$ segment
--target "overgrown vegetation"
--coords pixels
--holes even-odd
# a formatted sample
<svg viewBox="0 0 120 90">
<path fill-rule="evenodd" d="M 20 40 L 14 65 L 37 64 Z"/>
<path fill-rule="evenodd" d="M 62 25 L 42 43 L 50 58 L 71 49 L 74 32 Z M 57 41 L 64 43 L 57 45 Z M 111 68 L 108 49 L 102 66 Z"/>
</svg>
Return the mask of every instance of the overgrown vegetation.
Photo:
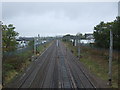
<svg viewBox="0 0 120 90">
<path fill-rule="evenodd" d="M 4 57 L 3 58 L 3 82 L 4 84 L 8 83 L 12 78 L 13 80 L 13 76 L 14 78 L 18 73 L 22 72 L 25 68 L 26 66 L 27 68 L 27 66 L 30 62 L 31 57 L 33 53 L 31 52 L 34 52 L 30 49 L 31 50 L 28 50 L 24 52 L 14 55 L 11 57 L 12 56 Z"/>
<path fill-rule="evenodd" d="M 120 17 L 117 17 L 116 20 L 112 21 L 114 22 L 110 22 L 104 23 L 105 22 L 100 22 L 100 24 L 96 25 L 94 28 L 94 33 L 93 33 L 95 40 L 95 45 L 96 47 L 105 48 L 109 48 L 110 36 L 109 32 L 110 34 L 110 28 L 113 33 L 113 48 L 117 50 L 120 50 L 120 41 L 119 43 L 120 39 Z"/>
<path fill-rule="evenodd" d="M 93 48 L 86 46 L 81 46 L 81 50 L 80 61 L 83 62 L 86 67 L 94 74 L 100 78 L 106 81 L 108 80 L 108 55 L 109 57 L 108 52 L 108 50 L 103 49 L 99 49 Z M 112 87 L 114 88 L 118 88 L 118 67 L 120 64 L 118 62 L 118 58 L 120 58 L 120 53 L 119 53 L 115 51 L 114 53 L 113 51 L 113 55 L 112 70 L 112 85 L 113 83 Z M 75 56 L 77 56 L 77 47 L 72 45 L 72 43 L 70 42 L 64 42 L 67 47 L 69 47 Z"/>
<path fill-rule="evenodd" d="M 31 58 L 33 55 L 33 47 L 31 46 L 32 47 L 27 50 L 18 54 L 12 55 L 12 57 L 8 56 L 10 57 L 4 57 L 3 60 L 3 81 L 4 85 L 8 83 L 12 80 L 13 80 L 15 76 L 16 76 L 25 70 L 25 68 L 27 68 L 29 64 L 30 64 L 32 60 L 31 59 L 33 58 Z M 47 44 L 43 44 L 38 47 L 39 52 L 39 56 L 50 44 L 51 43 L 45 43 Z"/>
</svg>

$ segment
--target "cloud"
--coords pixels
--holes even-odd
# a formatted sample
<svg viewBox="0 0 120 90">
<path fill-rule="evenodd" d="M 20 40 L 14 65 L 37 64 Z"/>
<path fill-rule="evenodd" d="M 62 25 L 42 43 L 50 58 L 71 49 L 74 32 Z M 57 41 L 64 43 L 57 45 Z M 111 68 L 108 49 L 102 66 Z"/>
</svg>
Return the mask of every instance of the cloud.
<svg viewBox="0 0 120 90">
<path fill-rule="evenodd" d="M 40 34 L 46 35 L 61 34 L 68 33 L 72 31 L 72 33 L 78 30 L 80 27 L 79 23 L 73 20 L 69 20 L 71 19 L 69 18 L 66 16 L 65 16 L 64 12 L 58 12 L 60 13 L 52 12 L 49 12 L 45 13 L 41 15 L 34 15 L 22 14 L 17 17 L 15 17 L 11 19 L 10 18 L 8 22 L 10 23 L 14 23 L 15 26 L 18 26 L 16 28 L 18 32 L 21 32 L 21 35 L 31 35 L 31 33 L 34 37 L 37 33 Z"/>
<path fill-rule="evenodd" d="M 69 33 L 71 34 L 75 34 L 79 32 L 84 33 L 89 32 L 93 32 L 93 27 L 98 24 L 99 24 L 100 21 L 113 21 L 117 15 L 117 3 L 4 3 L 3 6 L 3 20 L 5 24 L 8 24 L 13 23 L 16 27 L 16 31 L 20 33 L 21 36 L 37 36 L 37 34 L 41 34 L 39 35 L 44 36 L 50 35 L 48 36 L 55 35 L 61 35 Z"/>
</svg>

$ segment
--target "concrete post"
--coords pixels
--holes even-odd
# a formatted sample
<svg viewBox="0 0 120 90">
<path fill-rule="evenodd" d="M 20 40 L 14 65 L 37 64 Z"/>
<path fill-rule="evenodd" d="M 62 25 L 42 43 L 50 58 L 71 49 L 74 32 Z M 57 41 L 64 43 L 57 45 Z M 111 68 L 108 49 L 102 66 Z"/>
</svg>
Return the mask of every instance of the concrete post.
<svg viewBox="0 0 120 90">
<path fill-rule="evenodd" d="M 34 37 L 34 55 L 36 55 L 36 37 Z"/>
<path fill-rule="evenodd" d="M 80 36 L 78 39 L 78 57 L 80 60 Z"/>
<path fill-rule="evenodd" d="M 2 22 L 0 20 L 0 90 L 2 89 Z"/>
<path fill-rule="evenodd" d="M 112 83 L 112 59 L 113 47 L 113 36 L 111 28 L 110 30 L 110 42 L 109 55 L 109 84 L 111 87 Z"/>
</svg>

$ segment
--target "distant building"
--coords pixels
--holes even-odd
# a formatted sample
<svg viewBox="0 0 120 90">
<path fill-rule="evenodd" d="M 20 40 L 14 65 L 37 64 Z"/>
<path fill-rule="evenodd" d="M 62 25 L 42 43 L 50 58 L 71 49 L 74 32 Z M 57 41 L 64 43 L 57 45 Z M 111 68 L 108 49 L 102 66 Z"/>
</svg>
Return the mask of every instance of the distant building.
<svg viewBox="0 0 120 90">
<path fill-rule="evenodd" d="M 92 33 L 87 33 L 89 34 L 85 34 L 85 39 L 94 39 L 94 37 Z"/>
<path fill-rule="evenodd" d="M 95 40 L 93 34 L 91 33 L 87 33 L 89 34 L 85 34 L 85 38 L 83 39 L 81 39 L 81 43 L 83 44 L 87 44 L 94 43 Z"/>
<path fill-rule="evenodd" d="M 77 41 L 80 42 L 82 44 L 87 44 L 94 43 L 95 40 L 93 34 L 91 33 L 87 33 L 89 34 L 85 34 L 84 37 L 85 38 L 80 38 L 80 41 Z M 73 42 L 73 45 L 76 46 L 77 46 L 77 42 L 76 37 L 75 37 L 69 41 Z"/>
<path fill-rule="evenodd" d="M 28 41 L 20 40 L 22 41 L 17 41 L 18 43 L 18 48 L 22 48 L 28 46 L 29 41 Z"/>
<path fill-rule="evenodd" d="M 30 37 L 19 37 L 17 40 L 18 44 L 18 48 L 23 48 L 29 45 L 27 44 L 32 40 L 34 40 L 34 38 Z"/>
<path fill-rule="evenodd" d="M 93 39 L 82 39 L 81 42 L 83 44 L 87 44 L 94 43 L 95 40 Z"/>
</svg>

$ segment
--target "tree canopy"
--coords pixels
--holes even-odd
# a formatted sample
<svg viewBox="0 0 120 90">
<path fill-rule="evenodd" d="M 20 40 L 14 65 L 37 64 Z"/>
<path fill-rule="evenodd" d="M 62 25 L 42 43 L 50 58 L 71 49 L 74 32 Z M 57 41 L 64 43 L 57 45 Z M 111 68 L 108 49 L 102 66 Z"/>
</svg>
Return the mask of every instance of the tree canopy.
<svg viewBox="0 0 120 90">
<path fill-rule="evenodd" d="M 120 50 L 120 42 L 117 41 L 120 41 L 120 17 L 117 17 L 116 20 L 112 21 L 114 22 L 110 22 L 104 23 L 105 22 L 100 22 L 100 24 L 99 24 L 94 27 L 94 31 L 95 45 L 96 47 L 107 48 L 109 47 L 110 37 L 110 28 L 112 30 L 113 34 L 113 48 L 117 50 Z"/>
<path fill-rule="evenodd" d="M 2 29 L 3 41 L 3 49 L 4 53 L 6 51 L 14 51 L 15 50 L 17 45 L 16 37 L 17 35 L 18 37 L 19 33 L 15 31 L 15 26 L 14 28 L 13 24 L 8 24 L 10 25 L 2 25 Z"/>
</svg>

